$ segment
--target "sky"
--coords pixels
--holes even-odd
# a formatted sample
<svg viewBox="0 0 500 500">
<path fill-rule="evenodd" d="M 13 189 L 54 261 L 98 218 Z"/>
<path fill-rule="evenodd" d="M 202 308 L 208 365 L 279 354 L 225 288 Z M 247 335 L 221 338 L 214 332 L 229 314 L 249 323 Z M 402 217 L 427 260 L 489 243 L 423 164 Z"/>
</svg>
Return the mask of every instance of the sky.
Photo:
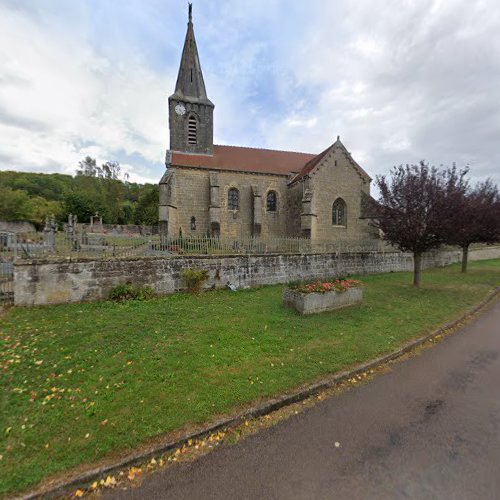
<svg viewBox="0 0 500 500">
<path fill-rule="evenodd" d="M 435 165 L 469 166 L 473 181 L 491 177 L 500 185 L 500 3 L 496 0 L 237 0 L 193 0 L 193 22 L 208 96 L 215 105 L 214 143 L 318 153 L 340 137 L 345 146 L 372 177 L 388 173 L 393 166 L 426 160 Z M 133 182 L 158 182 L 163 173 L 168 139 L 167 99 L 174 89 L 187 24 L 187 1 L 177 0 L 0 0 L 0 170 L 74 173 L 79 161 L 89 154 L 100 163 L 117 160 Z"/>
</svg>

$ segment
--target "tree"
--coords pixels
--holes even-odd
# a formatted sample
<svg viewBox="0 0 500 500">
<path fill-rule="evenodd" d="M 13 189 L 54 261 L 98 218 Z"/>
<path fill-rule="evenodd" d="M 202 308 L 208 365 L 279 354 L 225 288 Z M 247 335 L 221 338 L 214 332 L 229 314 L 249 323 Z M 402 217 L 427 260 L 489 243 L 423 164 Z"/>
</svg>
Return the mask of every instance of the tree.
<svg viewBox="0 0 500 500">
<path fill-rule="evenodd" d="M 41 197 L 37 196 L 30 198 L 28 207 L 30 207 L 28 219 L 32 222 L 39 228 L 43 227 L 44 224 L 47 217 L 54 216 L 56 221 L 64 222 L 63 209 L 61 202 L 52 200 L 48 200 Z"/>
<path fill-rule="evenodd" d="M 446 200 L 446 207 L 448 223 L 444 226 L 444 238 L 446 243 L 460 246 L 462 250 L 462 272 L 467 272 L 469 246 L 474 243 L 494 243 L 500 241 L 500 196 L 497 186 L 489 179 L 470 188 L 467 183 L 456 183 L 450 188 L 447 183 Z M 452 180 L 453 173 L 448 173 L 448 181 Z"/>
<path fill-rule="evenodd" d="M 394 167 L 391 171 L 391 179 L 387 181 L 386 176 L 376 176 L 376 184 L 380 192 L 377 210 L 377 219 L 373 222 L 374 226 L 381 230 L 384 238 L 402 251 L 413 253 L 414 263 L 414 276 L 413 283 L 415 287 L 419 287 L 421 278 L 421 268 L 422 254 L 426 251 L 439 247 L 443 241 L 443 222 L 442 214 L 444 206 L 444 200 L 443 177 L 437 169 L 422 161 L 417 165 L 410 165 Z"/>
<path fill-rule="evenodd" d="M 140 224 L 153 225 L 158 223 L 159 190 L 159 185 L 146 184 L 140 193 L 135 212 L 135 223 Z"/>
<path fill-rule="evenodd" d="M 76 174 L 89 177 L 94 177 L 98 176 L 99 169 L 101 168 L 97 167 L 96 159 L 89 156 L 86 156 L 84 160 L 79 162 L 79 167 L 76 171 Z"/>
<path fill-rule="evenodd" d="M 90 222 L 90 217 L 94 215 L 97 211 L 102 214 L 101 206 L 93 199 L 83 194 L 75 193 L 68 193 L 64 200 L 64 207 L 66 216 L 69 214 L 77 215 L 79 222 L 86 223 Z"/>
<path fill-rule="evenodd" d="M 104 163 L 101 168 L 102 175 L 105 179 L 109 179 L 118 180 L 120 176 L 121 168 L 119 163 L 115 161 L 109 161 L 105 163 Z"/>
<path fill-rule="evenodd" d="M 28 219 L 30 214 L 29 197 L 24 191 L 11 189 L 10 187 L 6 187 L 0 186 L 0 220 L 7 221 L 19 221 Z"/>
</svg>

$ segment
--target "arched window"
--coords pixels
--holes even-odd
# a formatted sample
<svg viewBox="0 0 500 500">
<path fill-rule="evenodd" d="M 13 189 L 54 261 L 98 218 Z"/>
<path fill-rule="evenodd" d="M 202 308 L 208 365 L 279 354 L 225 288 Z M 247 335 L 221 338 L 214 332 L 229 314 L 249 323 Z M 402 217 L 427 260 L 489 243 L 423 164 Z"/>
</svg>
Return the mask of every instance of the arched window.
<svg viewBox="0 0 500 500">
<path fill-rule="evenodd" d="M 228 209 L 233 210 L 238 210 L 239 208 L 239 191 L 235 188 L 230 188 L 228 191 Z"/>
<path fill-rule="evenodd" d="M 267 211 L 271 212 L 275 212 L 277 209 L 277 195 L 275 191 L 269 191 L 267 195 Z"/>
<path fill-rule="evenodd" d="M 345 201 L 339 198 L 333 203 L 332 210 L 332 224 L 340 226 L 346 226 L 347 216 L 346 210 L 346 206 Z"/>
<path fill-rule="evenodd" d="M 196 219 L 193 215 L 191 218 L 191 225 L 190 223 L 191 230 L 196 230 Z"/>
<path fill-rule="evenodd" d="M 191 115 L 188 119 L 188 144 L 196 145 L 197 143 L 197 119 L 195 116 Z"/>
</svg>

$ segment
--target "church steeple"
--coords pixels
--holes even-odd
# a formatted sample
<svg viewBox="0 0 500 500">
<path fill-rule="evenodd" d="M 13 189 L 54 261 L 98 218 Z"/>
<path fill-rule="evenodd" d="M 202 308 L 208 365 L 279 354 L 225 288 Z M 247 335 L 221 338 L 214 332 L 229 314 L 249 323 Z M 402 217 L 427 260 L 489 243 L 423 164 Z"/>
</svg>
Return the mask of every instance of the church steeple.
<svg viewBox="0 0 500 500">
<path fill-rule="evenodd" d="M 183 96 L 207 100 L 207 96 L 203 77 L 197 48 L 192 21 L 192 4 L 189 4 L 189 9 L 188 26 L 177 80 L 175 90 L 176 95 Z"/>
<path fill-rule="evenodd" d="M 192 18 L 192 4 L 189 3 L 187 31 L 186 35 L 174 94 L 169 97 L 170 149 L 180 151 L 212 154 L 213 148 L 213 103 L 208 99 L 200 63 L 194 32 Z"/>
</svg>

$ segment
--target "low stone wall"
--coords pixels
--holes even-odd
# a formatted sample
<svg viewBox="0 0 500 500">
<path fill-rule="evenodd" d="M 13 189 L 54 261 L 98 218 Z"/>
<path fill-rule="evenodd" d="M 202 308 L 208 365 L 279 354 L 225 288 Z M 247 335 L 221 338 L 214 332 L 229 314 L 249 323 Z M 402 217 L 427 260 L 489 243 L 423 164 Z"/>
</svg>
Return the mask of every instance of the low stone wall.
<svg viewBox="0 0 500 500">
<path fill-rule="evenodd" d="M 14 301 L 16 305 L 38 305 L 101 300 L 107 298 L 110 291 L 115 285 L 130 282 L 138 286 L 149 285 L 159 294 L 172 293 L 184 288 L 181 274 L 183 269 L 194 267 L 206 268 L 209 273 L 208 287 L 220 288 L 232 283 L 240 287 L 284 283 L 294 280 L 322 278 L 342 274 L 369 274 L 413 270 L 413 259 L 411 255 L 398 252 L 369 252 L 365 253 L 323 254 L 243 255 L 186 257 L 182 256 L 128 259 L 64 261 L 20 261 L 14 267 Z M 461 251 L 428 252 L 423 259 L 423 268 L 443 266 L 461 260 Z M 477 260 L 500 257 L 500 247 L 487 247 L 471 251 L 469 256 L 471 260 Z"/>
<path fill-rule="evenodd" d="M 12 222 L 0 221 L 0 232 L 4 232 L 21 233 L 35 232 L 36 230 L 35 226 L 31 222 L 25 221 L 14 221 Z"/>
</svg>

